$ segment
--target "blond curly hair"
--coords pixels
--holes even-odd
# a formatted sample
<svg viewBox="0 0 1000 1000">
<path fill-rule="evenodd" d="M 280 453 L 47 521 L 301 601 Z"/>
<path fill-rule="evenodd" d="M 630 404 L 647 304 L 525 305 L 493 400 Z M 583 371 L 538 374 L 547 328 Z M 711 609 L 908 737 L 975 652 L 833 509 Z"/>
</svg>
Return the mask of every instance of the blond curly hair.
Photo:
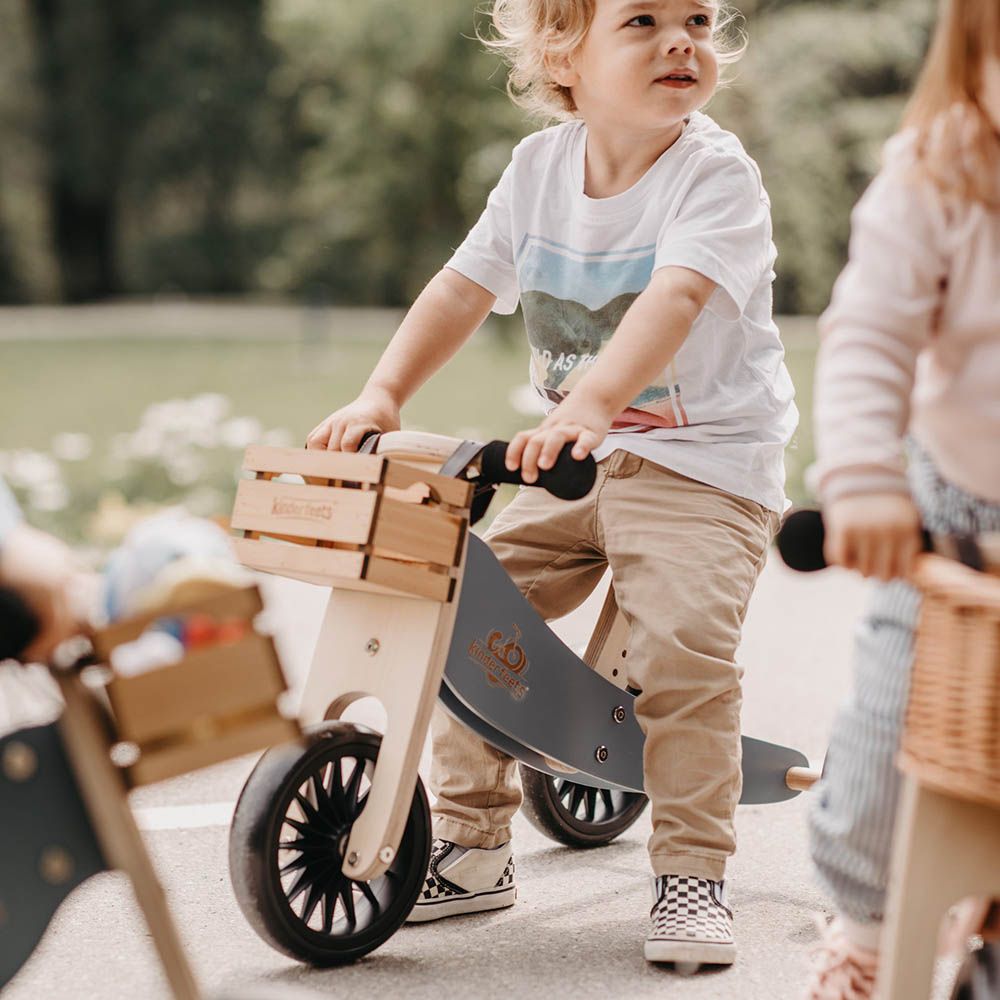
<svg viewBox="0 0 1000 1000">
<path fill-rule="evenodd" d="M 490 15 L 495 35 L 479 37 L 488 48 L 500 54 L 510 66 L 506 90 L 513 101 L 530 113 L 545 119 L 569 120 L 577 117 L 577 110 L 569 89 L 551 79 L 545 63 L 547 56 L 572 54 L 583 41 L 592 23 L 597 0 L 495 0 Z M 746 42 L 742 30 L 732 31 L 738 17 L 724 0 L 709 0 L 717 11 L 713 35 L 720 65 L 732 64 L 745 52 Z"/>
</svg>

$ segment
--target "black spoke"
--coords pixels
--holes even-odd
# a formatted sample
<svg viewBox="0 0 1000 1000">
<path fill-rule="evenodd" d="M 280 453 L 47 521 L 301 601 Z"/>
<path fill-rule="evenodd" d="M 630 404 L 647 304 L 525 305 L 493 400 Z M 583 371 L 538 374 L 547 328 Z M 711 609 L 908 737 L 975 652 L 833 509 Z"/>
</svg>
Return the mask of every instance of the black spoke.
<svg viewBox="0 0 1000 1000">
<path fill-rule="evenodd" d="M 597 788 L 587 788 L 585 795 L 586 810 L 585 815 L 587 822 L 594 823 L 596 816 L 597 792 Z"/>
<path fill-rule="evenodd" d="M 601 798 L 605 808 L 605 819 L 609 819 L 613 817 L 615 812 L 614 803 L 611 790 L 604 788 L 600 790 Z"/>
<path fill-rule="evenodd" d="M 312 882 L 308 869 L 301 872 L 297 877 L 293 884 L 286 892 L 286 897 L 290 906 L 304 891 L 309 888 Z"/>
<path fill-rule="evenodd" d="M 335 911 L 336 895 L 328 888 L 323 897 L 323 916 L 322 929 L 323 933 L 329 935 L 332 931 Z"/>
<path fill-rule="evenodd" d="M 346 917 L 352 926 L 357 925 L 357 919 L 355 909 L 353 891 L 353 883 L 345 878 L 339 890 L 339 894 L 344 907 Z"/>
<path fill-rule="evenodd" d="M 378 898 L 369 883 L 365 882 L 354 883 L 358 885 L 362 893 L 376 912 L 382 909 Z"/>
<path fill-rule="evenodd" d="M 300 792 L 296 792 L 295 796 L 295 800 L 299 805 L 305 816 L 306 822 L 315 826 L 319 826 L 322 822 L 320 814 L 310 801 Z"/>
<path fill-rule="evenodd" d="M 568 811 L 576 818 L 580 807 L 584 800 L 585 794 L 585 786 L 574 785 L 572 793 L 571 803 Z"/>
<path fill-rule="evenodd" d="M 358 798 L 360 790 L 361 781 L 364 775 L 364 763 L 360 760 L 356 760 L 354 770 L 345 789 L 345 794 L 348 805 L 352 811 L 352 816 L 356 816 L 358 812 Z"/>
<path fill-rule="evenodd" d="M 317 884 L 313 883 L 309 889 L 301 916 L 303 923 L 308 924 L 321 900 L 323 897 L 323 891 Z"/>
<path fill-rule="evenodd" d="M 306 867 L 309 863 L 305 856 L 301 853 L 300 855 L 280 868 L 278 873 L 282 876 Z"/>
<path fill-rule="evenodd" d="M 332 762 L 330 769 L 330 794 L 332 807 L 336 815 L 343 820 L 347 821 L 350 817 L 348 805 L 345 795 L 340 766 L 340 760 Z"/>
<path fill-rule="evenodd" d="M 317 809 L 320 813 L 326 813 L 329 807 L 330 797 L 322 779 L 322 770 L 313 775 L 311 779 L 311 785 L 316 803 Z"/>
</svg>

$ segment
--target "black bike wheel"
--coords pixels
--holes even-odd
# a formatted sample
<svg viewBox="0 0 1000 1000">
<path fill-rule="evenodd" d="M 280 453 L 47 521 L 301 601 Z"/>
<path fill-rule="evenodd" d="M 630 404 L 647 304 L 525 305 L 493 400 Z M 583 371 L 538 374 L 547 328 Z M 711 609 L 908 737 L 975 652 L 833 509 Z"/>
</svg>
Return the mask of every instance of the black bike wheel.
<svg viewBox="0 0 1000 1000">
<path fill-rule="evenodd" d="M 329 722 L 308 733 L 305 749 L 295 744 L 267 750 L 248 779 L 237 804 L 230 833 L 229 854 L 231 879 L 241 911 L 263 940 L 282 953 L 315 966 L 331 966 L 355 960 L 380 946 L 401 926 L 415 902 L 425 878 L 430 851 L 430 811 L 422 782 L 418 779 L 401 843 L 394 859 L 385 874 L 366 883 L 352 880 L 342 873 L 343 855 L 352 825 L 364 808 L 381 740 L 378 734 L 347 723 Z"/>
<path fill-rule="evenodd" d="M 558 842 L 574 847 L 597 847 L 609 843 L 634 824 L 645 808 L 648 799 L 644 794 L 583 785 L 566 778 L 555 778 L 520 763 L 519 767 L 524 794 L 523 813 L 535 828 Z"/>
</svg>

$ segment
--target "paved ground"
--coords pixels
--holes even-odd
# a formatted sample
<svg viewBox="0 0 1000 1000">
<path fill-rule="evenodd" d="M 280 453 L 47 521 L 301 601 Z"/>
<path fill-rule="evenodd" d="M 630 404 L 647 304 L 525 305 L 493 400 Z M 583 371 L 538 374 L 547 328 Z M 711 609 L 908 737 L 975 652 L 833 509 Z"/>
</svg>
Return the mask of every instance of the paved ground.
<svg viewBox="0 0 1000 1000">
<path fill-rule="evenodd" d="M 252 761 L 241 760 L 140 791 L 133 799 L 194 966 L 208 993 L 249 996 L 255 987 L 269 987 L 279 997 L 336 996 L 505 998 L 510 996 L 734 998 L 741 1000 L 793 1000 L 800 986 L 810 944 L 815 940 L 811 914 L 824 906 L 810 876 L 805 837 L 805 795 L 781 805 L 742 808 L 738 814 L 740 848 L 730 868 L 731 897 L 737 916 L 739 959 L 733 969 L 685 978 L 645 963 L 641 954 L 649 904 L 644 818 L 617 843 L 595 852 L 574 852 L 552 844 L 520 818 L 515 826 L 520 901 L 508 911 L 403 929 L 380 949 L 353 967 L 332 971 L 309 970 L 268 949 L 249 929 L 236 907 L 227 878 L 225 822 Z M 863 585 L 838 571 L 798 578 L 773 561 L 766 569 L 750 611 L 741 658 L 746 667 L 744 732 L 801 748 L 819 764 L 836 706 L 847 686 L 850 628 L 863 600 Z M 166 997 L 166 990 L 143 923 L 122 876 L 108 873 L 83 886 L 63 907 L 36 953 L 3 995 L 3 1000 L 67 1000 Z M 282 653 L 295 683 L 300 682 L 322 610 L 322 592 L 283 580 L 271 588 Z M 579 621 L 564 623 L 570 640 L 580 633 Z"/>
</svg>

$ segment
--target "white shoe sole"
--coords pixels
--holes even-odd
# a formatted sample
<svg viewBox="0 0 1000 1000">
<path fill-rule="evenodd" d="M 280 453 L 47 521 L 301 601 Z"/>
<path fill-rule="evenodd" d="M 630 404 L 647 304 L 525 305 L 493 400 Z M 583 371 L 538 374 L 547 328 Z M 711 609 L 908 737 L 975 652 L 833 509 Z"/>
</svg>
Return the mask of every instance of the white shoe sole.
<svg viewBox="0 0 1000 1000">
<path fill-rule="evenodd" d="M 427 922 L 451 916 L 496 910 L 513 905 L 516 899 L 516 886 L 506 887 L 453 897 L 448 897 L 437 900 L 417 903 L 405 920 L 409 923 Z"/>
<path fill-rule="evenodd" d="M 687 966 L 710 965 L 731 965 L 735 961 L 736 953 L 735 944 L 725 944 L 706 942 L 691 942 L 679 940 L 666 940 L 655 939 L 644 941 L 644 956 L 647 961 L 658 963 L 675 963 Z"/>
</svg>

